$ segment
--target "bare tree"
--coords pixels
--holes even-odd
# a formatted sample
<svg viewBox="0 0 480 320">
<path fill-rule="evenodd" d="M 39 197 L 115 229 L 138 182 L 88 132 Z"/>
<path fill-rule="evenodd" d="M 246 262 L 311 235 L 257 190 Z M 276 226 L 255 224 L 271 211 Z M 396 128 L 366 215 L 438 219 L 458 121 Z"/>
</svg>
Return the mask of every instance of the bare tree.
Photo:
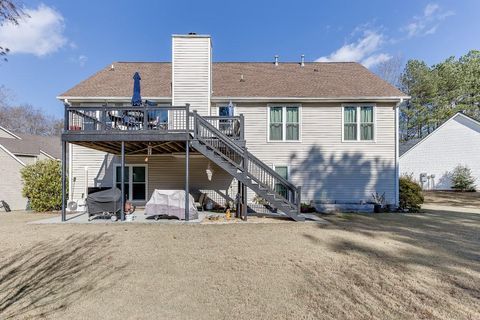
<svg viewBox="0 0 480 320">
<path fill-rule="evenodd" d="M 378 64 L 374 71 L 380 77 L 394 86 L 398 88 L 400 86 L 400 82 L 401 74 L 404 68 L 405 64 L 403 57 L 401 55 L 397 55 L 386 61 L 382 62 Z"/>
<path fill-rule="evenodd" d="M 61 119 L 48 117 L 44 115 L 44 113 L 30 105 L 13 106 L 4 105 L 0 105 L 0 126 L 1 126 L 13 132 L 22 134 L 43 135 L 47 136 L 52 135 L 59 135 L 63 126 L 63 122 Z"/>
<path fill-rule="evenodd" d="M 27 14 L 22 10 L 17 1 L 13 0 L 0 0 L 0 27 L 6 23 L 11 23 L 15 25 L 19 25 L 19 19 L 23 16 L 27 16 Z M 10 50 L 4 46 L 0 44 L 0 56 L 4 61 L 8 61 L 7 60 L 6 56 Z"/>
</svg>

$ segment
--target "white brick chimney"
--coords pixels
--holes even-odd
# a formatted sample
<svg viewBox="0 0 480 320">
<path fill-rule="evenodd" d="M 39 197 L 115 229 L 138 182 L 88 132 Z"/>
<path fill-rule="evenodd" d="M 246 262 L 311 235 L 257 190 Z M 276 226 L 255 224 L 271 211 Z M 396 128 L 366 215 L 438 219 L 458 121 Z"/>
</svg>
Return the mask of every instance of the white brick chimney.
<svg viewBox="0 0 480 320">
<path fill-rule="evenodd" d="M 210 115 L 211 81 L 211 37 L 207 35 L 187 34 L 189 35 L 172 35 L 172 104 L 176 106 L 181 106 L 187 103 L 191 104 L 191 110 L 197 110 L 200 115 Z"/>
</svg>

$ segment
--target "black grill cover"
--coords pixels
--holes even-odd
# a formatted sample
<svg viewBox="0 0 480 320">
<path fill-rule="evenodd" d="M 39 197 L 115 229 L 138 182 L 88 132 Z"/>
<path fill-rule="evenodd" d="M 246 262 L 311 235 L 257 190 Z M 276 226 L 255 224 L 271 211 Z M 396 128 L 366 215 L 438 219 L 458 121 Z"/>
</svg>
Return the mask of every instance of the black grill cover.
<svg viewBox="0 0 480 320">
<path fill-rule="evenodd" d="M 105 212 L 114 213 L 118 212 L 121 208 L 121 190 L 117 188 L 111 188 L 106 190 L 96 192 L 88 195 L 86 200 L 88 209 L 88 213 L 91 215 Z"/>
</svg>

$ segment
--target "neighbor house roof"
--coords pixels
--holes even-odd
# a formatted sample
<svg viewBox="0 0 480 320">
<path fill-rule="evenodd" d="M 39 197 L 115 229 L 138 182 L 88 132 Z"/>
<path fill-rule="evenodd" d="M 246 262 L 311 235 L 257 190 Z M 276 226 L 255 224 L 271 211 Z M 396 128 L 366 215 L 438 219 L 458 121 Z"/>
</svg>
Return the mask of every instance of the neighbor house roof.
<svg viewBox="0 0 480 320">
<path fill-rule="evenodd" d="M 0 138 L 0 145 L 3 145 L 10 152 L 15 155 L 29 155 L 34 156 L 39 155 L 42 151 L 48 155 L 56 159 L 61 159 L 61 142 L 60 137 L 42 136 L 20 134 L 16 134 L 22 139 Z"/>
<path fill-rule="evenodd" d="M 406 97 L 406 95 L 371 72 L 360 64 L 351 62 L 333 63 L 320 62 L 306 63 L 303 67 L 298 63 L 281 63 L 277 66 L 272 63 L 250 62 L 217 62 L 212 64 L 212 97 L 293 97 L 308 98 L 383 97 Z M 171 63 L 155 62 L 115 62 L 95 74 L 59 96 L 59 98 L 102 97 L 128 97 L 132 95 L 133 82 L 132 78 L 135 72 L 139 72 L 142 78 L 141 83 L 142 97 L 148 98 L 171 97 Z"/>
</svg>

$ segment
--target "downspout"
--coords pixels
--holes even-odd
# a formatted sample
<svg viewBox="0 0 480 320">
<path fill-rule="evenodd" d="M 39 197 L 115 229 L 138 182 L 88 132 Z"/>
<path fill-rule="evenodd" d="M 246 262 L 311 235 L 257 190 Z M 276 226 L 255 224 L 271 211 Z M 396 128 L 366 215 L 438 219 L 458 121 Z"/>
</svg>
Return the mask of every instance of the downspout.
<svg viewBox="0 0 480 320">
<path fill-rule="evenodd" d="M 399 203 L 399 180 L 400 176 L 399 167 L 399 109 L 404 100 L 403 98 L 400 98 L 400 100 L 395 107 L 395 205 L 398 209 Z"/>
</svg>

